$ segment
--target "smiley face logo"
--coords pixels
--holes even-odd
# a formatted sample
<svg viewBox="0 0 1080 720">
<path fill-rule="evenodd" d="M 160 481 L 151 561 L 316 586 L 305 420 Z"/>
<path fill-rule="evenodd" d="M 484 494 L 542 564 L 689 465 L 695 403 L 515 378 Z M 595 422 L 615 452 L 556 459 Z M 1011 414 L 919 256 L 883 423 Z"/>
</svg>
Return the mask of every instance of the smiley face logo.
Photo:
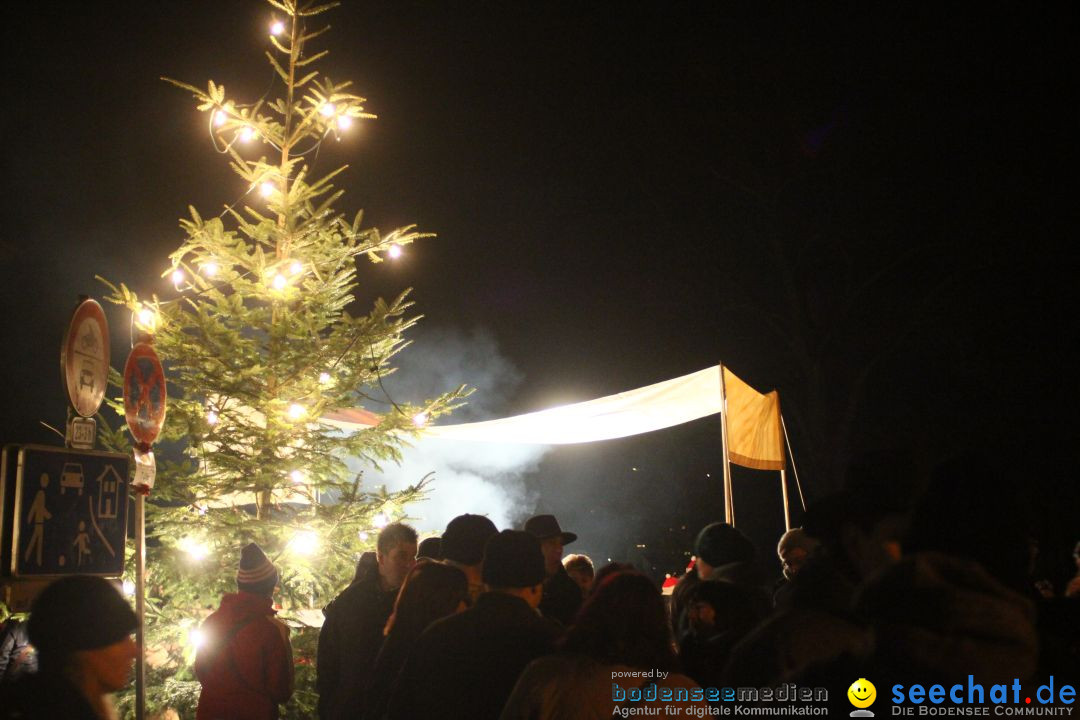
<svg viewBox="0 0 1080 720">
<path fill-rule="evenodd" d="M 849 700 L 854 707 L 862 709 L 866 708 L 873 704 L 876 698 L 876 689 L 874 685 L 864 678 L 860 678 L 851 685 L 848 689 L 847 695 Z"/>
</svg>

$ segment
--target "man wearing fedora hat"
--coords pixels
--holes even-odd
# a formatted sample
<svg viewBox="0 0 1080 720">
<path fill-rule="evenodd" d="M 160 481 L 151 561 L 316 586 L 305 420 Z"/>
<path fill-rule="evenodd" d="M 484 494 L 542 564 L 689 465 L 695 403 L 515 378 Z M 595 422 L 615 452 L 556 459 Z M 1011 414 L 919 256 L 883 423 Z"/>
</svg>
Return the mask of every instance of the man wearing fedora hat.
<svg viewBox="0 0 1080 720">
<path fill-rule="evenodd" d="M 546 576 L 543 588 L 543 596 L 539 609 L 544 616 L 555 620 L 565 625 L 570 625 L 582 603 L 583 597 L 581 589 L 568 574 L 562 563 L 563 547 L 577 539 L 576 534 L 562 530 L 555 516 L 547 514 L 531 517 L 525 524 L 524 530 L 538 539 L 544 556 Z"/>
</svg>

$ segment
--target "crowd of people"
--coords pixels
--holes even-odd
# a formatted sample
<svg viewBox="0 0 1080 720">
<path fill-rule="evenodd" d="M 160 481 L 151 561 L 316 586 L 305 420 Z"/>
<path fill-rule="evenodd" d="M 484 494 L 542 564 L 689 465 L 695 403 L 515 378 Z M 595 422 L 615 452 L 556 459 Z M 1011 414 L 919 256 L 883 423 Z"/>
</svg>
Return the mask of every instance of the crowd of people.
<svg viewBox="0 0 1080 720">
<path fill-rule="evenodd" d="M 666 598 L 654 581 L 630 566 L 612 562 L 597 569 L 586 555 L 562 555 L 575 538 L 551 515 L 535 515 L 519 530 L 500 530 L 485 516 L 468 514 L 453 518 L 440 537 L 418 542 L 418 532 L 404 523 L 389 524 L 378 536 L 376 551 L 360 557 L 352 583 L 325 608 L 316 659 L 319 720 L 410 720 L 421 718 L 576 719 L 610 717 L 619 705 L 658 706 L 674 693 L 695 688 L 804 686 L 832 688 L 838 697 L 855 678 L 876 677 L 899 683 L 946 684 L 973 677 L 985 685 L 1080 677 L 1080 579 L 1056 591 L 1034 577 L 1029 527 L 1019 518 L 1008 492 L 987 473 L 973 485 L 944 467 L 914 503 L 859 482 L 809 508 L 802 526 L 784 533 L 775 550 L 783 575 L 774 581 L 754 544 L 737 528 L 719 521 L 702 528 L 693 547 L 694 563 Z M 19 679 L 4 690 L 1 717 L 74 717 L 109 718 L 108 693 L 124 685 L 133 650 L 134 615 L 112 586 L 98 578 L 70 577 L 52 584 L 35 602 L 28 625 L 6 627 L 3 639 L 20 658 Z M 275 719 L 294 688 L 288 627 L 277 619 L 271 603 L 279 572 L 256 544 L 242 548 L 235 593 L 227 594 L 202 627 L 215 641 L 199 649 L 194 668 L 202 687 L 197 719 Z M 685 717 L 710 699 L 684 692 L 689 699 L 665 710 L 665 716 Z M 36 659 L 26 659 L 27 639 L 37 650 Z M 73 624 L 70 617 L 96 617 L 92 623 Z"/>
</svg>

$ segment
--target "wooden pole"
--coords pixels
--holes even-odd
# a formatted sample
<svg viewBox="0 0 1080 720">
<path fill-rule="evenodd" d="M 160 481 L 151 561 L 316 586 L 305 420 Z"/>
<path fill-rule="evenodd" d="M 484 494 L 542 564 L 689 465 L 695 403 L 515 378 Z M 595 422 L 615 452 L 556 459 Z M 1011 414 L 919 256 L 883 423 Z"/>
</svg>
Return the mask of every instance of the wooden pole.
<svg viewBox="0 0 1080 720">
<path fill-rule="evenodd" d="M 723 366 L 721 362 L 719 366 L 720 376 L 721 410 L 723 466 L 725 504 L 725 521 L 734 527 L 735 521 L 733 502 L 732 482 L 728 451 L 727 400 Z"/>
<path fill-rule="evenodd" d="M 145 497 L 142 492 L 136 491 L 135 498 L 135 512 L 136 526 L 135 531 L 136 553 L 136 610 L 137 620 L 136 639 L 138 654 L 135 667 L 136 699 L 135 715 L 137 720 L 143 720 L 145 716 L 145 685 L 146 681 L 145 650 L 145 508 Z"/>
<path fill-rule="evenodd" d="M 780 470 L 780 480 L 782 489 L 785 524 L 786 532 L 791 530 L 788 489 L 786 481 L 786 471 L 783 469 Z"/>
</svg>

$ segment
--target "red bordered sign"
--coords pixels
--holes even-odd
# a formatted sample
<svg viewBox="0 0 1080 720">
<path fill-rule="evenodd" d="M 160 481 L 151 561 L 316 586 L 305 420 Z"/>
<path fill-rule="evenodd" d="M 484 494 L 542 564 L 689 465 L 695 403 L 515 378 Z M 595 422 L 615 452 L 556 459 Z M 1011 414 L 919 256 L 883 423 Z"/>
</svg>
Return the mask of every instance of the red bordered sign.
<svg viewBox="0 0 1080 720">
<path fill-rule="evenodd" d="M 124 397 L 125 419 L 132 434 L 137 443 L 148 448 L 158 436 L 165 420 L 167 397 L 165 379 L 162 366 L 155 351 L 149 343 L 139 341 L 133 348 L 127 359 L 124 372 Z"/>
<path fill-rule="evenodd" d="M 102 308 L 95 300 L 87 299 L 78 306 L 73 315 L 61 353 L 61 365 L 65 384 L 70 401 L 78 414 L 83 417 L 91 417 L 98 411 L 105 393 L 110 361 L 110 350 L 108 324 Z"/>
</svg>

